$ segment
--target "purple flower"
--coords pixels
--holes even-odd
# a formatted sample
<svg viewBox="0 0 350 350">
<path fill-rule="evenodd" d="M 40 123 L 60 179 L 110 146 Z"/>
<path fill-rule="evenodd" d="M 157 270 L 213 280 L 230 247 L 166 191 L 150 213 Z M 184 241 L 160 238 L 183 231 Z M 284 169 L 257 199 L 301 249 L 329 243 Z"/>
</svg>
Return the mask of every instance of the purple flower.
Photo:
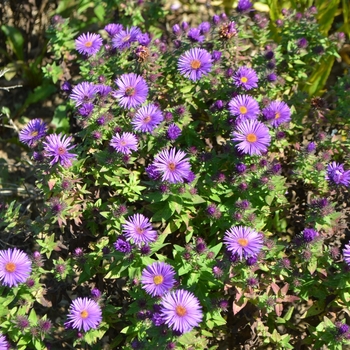
<svg viewBox="0 0 350 350">
<path fill-rule="evenodd" d="M 211 57 L 213 62 L 213 63 L 217 62 L 221 59 L 222 53 L 223 52 L 214 50 L 212 53 Z"/>
<path fill-rule="evenodd" d="M 131 217 L 129 217 L 125 224 L 122 225 L 123 229 L 123 232 L 128 240 L 133 240 L 134 244 L 140 246 L 144 243 L 151 243 L 157 240 L 157 232 L 153 229 L 151 224 L 148 218 L 141 214 L 136 214 Z"/>
<path fill-rule="evenodd" d="M 92 112 L 94 108 L 94 105 L 92 103 L 88 102 L 89 103 L 84 103 L 78 110 L 79 114 L 84 117 L 88 117 Z"/>
<path fill-rule="evenodd" d="M 148 47 L 147 46 L 150 44 L 151 40 L 151 39 L 148 33 L 143 33 L 145 34 L 139 34 L 137 37 L 137 41 L 138 41 L 140 45 Z"/>
<path fill-rule="evenodd" d="M 240 118 L 238 119 L 241 121 L 248 119 L 257 119 L 258 115 L 260 112 L 260 110 L 258 102 L 252 97 L 248 95 L 238 95 L 231 100 L 228 105 L 228 108 L 231 114 Z"/>
<path fill-rule="evenodd" d="M 10 248 L 6 250 L 0 250 L 0 280 L 2 284 L 11 287 L 16 286 L 20 283 L 24 283 L 29 276 L 31 272 L 31 262 L 28 256 L 22 251 L 16 248 L 12 249 Z"/>
<path fill-rule="evenodd" d="M 210 23 L 208 22 L 203 22 L 199 24 L 198 29 L 199 29 L 201 34 L 205 34 L 209 32 L 211 27 Z"/>
<path fill-rule="evenodd" d="M 344 246 L 346 247 L 343 249 L 343 254 L 345 263 L 349 266 L 350 266 L 350 241 L 348 242 L 349 244 Z"/>
<path fill-rule="evenodd" d="M 142 34 L 140 29 L 137 27 L 133 27 L 129 28 L 124 29 L 126 30 L 121 30 L 116 34 L 113 36 L 112 43 L 113 48 L 116 48 L 120 50 L 123 50 L 130 47 L 131 43 L 136 42 L 139 34 Z"/>
<path fill-rule="evenodd" d="M 188 33 L 187 35 L 188 39 L 192 42 L 203 42 L 205 38 L 204 35 L 202 35 L 201 31 L 197 28 L 191 28 Z"/>
<path fill-rule="evenodd" d="M 168 139 L 172 140 L 176 140 L 181 134 L 181 129 L 174 123 L 168 127 L 167 134 Z"/>
<path fill-rule="evenodd" d="M 253 256 L 257 256 L 261 250 L 263 245 L 263 236 L 252 229 L 248 227 L 240 226 L 235 226 L 225 232 L 224 243 L 226 244 L 227 250 L 231 252 L 231 254 L 238 254 L 241 261 L 243 257 L 246 258 Z"/>
<path fill-rule="evenodd" d="M 315 238 L 319 236 L 319 233 L 315 230 L 311 228 L 305 228 L 302 233 L 304 241 L 307 243 L 309 243 L 315 239 Z"/>
<path fill-rule="evenodd" d="M 299 40 L 298 38 L 297 45 L 300 48 L 306 48 L 308 46 L 308 42 L 306 38 L 300 38 Z"/>
<path fill-rule="evenodd" d="M 277 80 L 277 75 L 275 73 L 271 73 L 267 75 L 266 78 L 268 82 L 273 82 Z"/>
<path fill-rule="evenodd" d="M 186 157 L 186 153 L 180 150 L 178 151 L 174 148 L 169 149 L 161 151 L 155 158 L 153 164 L 156 168 L 162 175 L 162 181 L 167 181 L 171 183 L 181 183 L 189 177 L 191 172 L 189 160 Z"/>
<path fill-rule="evenodd" d="M 270 122 L 273 127 L 277 127 L 283 123 L 289 122 L 291 119 L 291 113 L 290 109 L 286 103 L 282 101 L 272 101 L 269 105 L 262 110 L 262 113 L 266 120 L 269 120 Z"/>
<path fill-rule="evenodd" d="M 103 43 L 101 36 L 99 34 L 91 33 L 85 33 L 81 35 L 75 40 L 75 46 L 79 53 L 84 54 L 91 55 L 95 55 L 100 49 Z"/>
<path fill-rule="evenodd" d="M 245 120 L 237 126 L 236 131 L 233 132 L 233 141 L 239 142 L 236 146 L 238 150 L 246 154 L 253 155 L 261 155 L 262 152 L 266 152 L 271 140 L 268 128 L 262 123 L 258 121 L 254 120 Z"/>
<path fill-rule="evenodd" d="M 247 11 L 251 9 L 253 5 L 249 0 L 239 0 L 236 10 L 241 13 Z"/>
<path fill-rule="evenodd" d="M 108 34 L 111 38 L 112 37 L 117 34 L 122 30 L 123 30 L 123 26 L 120 24 L 116 24 L 112 23 L 105 26 L 104 29 Z"/>
<path fill-rule="evenodd" d="M 116 242 L 114 243 L 113 244 L 116 250 L 123 253 L 127 254 L 131 253 L 132 249 L 132 248 L 129 242 L 127 242 L 123 236 L 119 236 L 121 237 L 117 238 Z"/>
<path fill-rule="evenodd" d="M 93 83 L 87 82 L 82 82 L 73 88 L 71 95 L 70 93 L 70 97 L 74 102 L 75 100 L 75 105 L 78 106 L 93 99 L 95 94 L 97 93 L 97 89 L 95 85 Z"/>
<path fill-rule="evenodd" d="M 115 136 L 113 136 L 110 142 L 110 146 L 116 150 L 116 151 L 121 153 L 125 155 L 131 154 L 133 150 L 134 151 L 137 151 L 138 147 L 138 142 L 136 137 L 133 133 L 125 132 L 120 135 L 118 132 Z"/>
<path fill-rule="evenodd" d="M 158 180 L 161 175 L 162 174 L 158 171 L 156 166 L 152 164 L 150 165 L 145 169 L 147 173 L 148 176 L 153 180 Z"/>
<path fill-rule="evenodd" d="M 130 73 L 128 74 L 124 74 L 119 78 L 115 80 L 115 82 L 119 89 L 114 92 L 113 96 L 119 99 L 119 105 L 124 108 L 134 108 L 143 103 L 147 99 L 148 91 L 148 87 L 144 79 L 140 76 L 134 73 Z"/>
<path fill-rule="evenodd" d="M 52 134 L 47 136 L 45 141 L 43 142 L 45 155 L 47 157 L 53 157 L 50 163 L 51 166 L 59 162 L 64 167 L 70 167 L 72 164 L 72 160 L 75 160 L 77 156 L 76 154 L 69 153 L 69 150 L 73 149 L 76 145 L 70 145 L 70 141 L 71 141 L 73 137 L 60 134 L 59 135 L 55 134 Z"/>
<path fill-rule="evenodd" d="M 0 332 L 0 349 L 1 349 L 5 350 L 10 349 L 9 343 L 7 341 L 5 336 L 3 336 Z"/>
<path fill-rule="evenodd" d="M 19 139 L 22 143 L 26 144 L 30 147 L 34 146 L 36 142 L 46 135 L 47 127 L 46 123 L 45 123 L 40 119 L 32 119 L 20 133 L 19 135 Z"/>
<path fill-rule="evenodd" d="M 131 122 L 131 125 L 132 123 L 134 129 L 139 131 L 146 132 L 152 132 L 163 120 L 163 116 L 161 111 L 156 105 L 152 104 L 147 104 L 149 105 L 143 106 L 139 109 L 134 117 Z"/>
<path fill-rule="evenodd" d="M 258 87 L 258 77 L 254 69 L 249 68 L 242 65 L 234 75 L 233 77 L 234 83 L 237 87 L 241 87 L 246 90 L 249 90 Z"/>
<path fill-rule="evenodd" d="M 191 331 L 195 327 L 199 325 L 203 318 L 203 315 L 199 301 L 193 294 L 185 290 L 180 289 L 169 293 L 164 296 L 161 301 L 161 314 L 165 322 L 172 330 L 184 333 Z"/>
<path fill-rule="evenodd" d="M 309 153 L 311 153 L 315 151 L 316 149 L 316 143 L 314 142 L 310 142 L 306 147 L 306 151 Z"/>
<path fill-rule="evenodd" d="M 154 263 L 146 267 L 142 272 L 141 280 L 142 288 L 149 294 L 154 297 L 157 296 L 161 296 L 170 290 L 174 286 L 176 282 L 174 278 L 175 274 L 175 271 L 172 266 L 163 262 L 154 262 Z"/>
<path fill-rule="evenodd" d="M 102 84 L 98 84 L 97 86 L 96 84 L 96 88 L 98 95 L 100 95 L 102 97 L 107 97 L 108 95 L 112 90 L 112 88 L 110 86 Z"/>
<path fill-rule="evenodd" d="M 86 298 L 78 298 L 73 301 L 70 307 L 70 311 L 67 317 L 68 321 L 64 324 L 67 328 L 69 327 L 80 330 L 84 330 L 86 332 L 91 329 L 96 329 L 99 325 L 102 319 L 102 314 L 100 306 L 93 300 L 85 297 Z"/>
<path fill-rule="evenodd" d="M 326 180 L 330 181 L 332 184 L 339 185 L 349 186 L 350 180 L 350 170 L 345 171 L 343 167 L 344 167 L 344 165 L 336 162 L 331 162 L 327 167 Z"/>
<path fill-rule="evenodd" d="M 172 27 L 172 31 L 175 36 L 180 36 L 181 34 L 181 29 L 179 25 L 180 24 L 176 24 Z"/>
<path fill-rule="evenodd" d="M 156 312 L 152 314 L 152 320 L 153 324 L 157 327 L 162 326 L 160 325 L 164 324 L 164 320 L 160 313 Z"/>
<path fill-rule="evenodd" d="M 193 81 L 199 80 L 203 75 L 207 75 L 210 71 L 212 66 L 212 62 L 211 55 L 205 49 L 193 48 L 184 53 L 184 54 L 180 56 L 178 63 L 178 69 L 181 74 Z"/>
</svg>

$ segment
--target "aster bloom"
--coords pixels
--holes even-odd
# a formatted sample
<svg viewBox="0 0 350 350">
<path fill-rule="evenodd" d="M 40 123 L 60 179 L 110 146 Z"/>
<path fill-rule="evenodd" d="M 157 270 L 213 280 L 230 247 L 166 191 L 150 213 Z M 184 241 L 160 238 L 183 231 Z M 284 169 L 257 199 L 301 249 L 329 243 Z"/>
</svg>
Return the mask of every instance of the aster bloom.
<svg viewBox="0 0 350 350">
<path fill-rule="evenodd" d="M 51 134 L 46 137 L 46 141 L 43 142 L 45 155 L 47 157 L 52 157 L 50 164 L 51 166 L 59 162 L 62 166 L 66 167 L 70 167 L 72 164 L 72 160 L 75 160 L 77 156 L 76 154 L 69 153 L 69 150 L 73 149 L 76 145 L 69 145 L 73 137 L 60 134 L 59 135 L 55 134 Z"/>
<path fill-rule="evenodd" d="M 252 97 L 248 95 L 238 95 L 232 99 L 231 100 L 228 104 L 228 108 L 231 114 L 240 118 L 240 121 L 247 119 L 257 119 L 260 112 L 260 110 L 258 102 Z"/>
<path fill-rule="evenodd" d="M 168 139 L 172 140 L 176 140 L 181 134 L 181 129 L 174 123 L 170 125 L 169 126 L 167 131 L 167 135 Z"/>
<path fill-rule="evenodd" d="M 349 186 L 350 180 L 350 170 L 346 171 L 344 169 L 344 165 L 336 162 L 331 162 L 327 167 L 326 180 L 330 181 L 332 184 L 339 185 Z"/>
<path fill-rule="evenodd" d="M 249 0 L 239 0 L 236 10 L 238 11 L 236 12 L 243 12 L 247 11 L 251 9 L 253 5 Z"/>
<path fill-rule="evenodd" d="M 83 104 L 83 103 L 90 102 L 94 97 L 97 92 L 97 88 L 96 87 L 93 83 L 87 82 L 83 82 L 74 87 L 70 95 L 70 99 L 74 101 L 76 106 L 79 106 Z"/>
<path fill-rule="evenodd" d="M 16 248 L 12 249 L 10 248 L 6 250 L 0 250 L 0 280 L 2 284 L 11 287 L 16 286 L 20 283 L 24 283 L 29 276 L 31 272 L 31 262 L 28 256 L 22 251 Z"/>
<path fill-rule="evenodd" d="M 81 35 L 75 40 L 75 46 L 79 53 L 90 55 L 88 56 L 95 55 L 99 50 L 103 43 L 101 36 L 99 34 L 91 33 L 85 33 Z"/>
<path fill-rule="evenodd" d="M 195 327 L 199 325 L 203 318 L 203 315 L 199 301 L 192 293 L 182 289 L 180 289 L 169 293 L 164 296 L 161 301 L 161 315 L 168 326 L 173 330 L 181 333 L 185 333 L 191 331 Z"/>
<path fill-rule="evenodd" d="M 108 96 L 108 95 L 112 90 L 112 88 L 110 86 L 102 84 L 98 84 L 97 86 L 96 84 L 96 89 L 99 96 L 104 97 Z"/>
<path fill-rule="evenodd" d="M 209 32 L 211 27 L 210 23 L 208 22 L 203 22 L 199 24 L 198 29 L 199 29 L 201 34 L 205 34 Z"/>
<path fill-rule="evenodd" d="M 104 29 L 108 34 L 111 38 L 112 37 L 117 34 L 122 30 L 123 30 L 123 26 L 121 24 L 117 24 L 111 23 L 104 27 Z"/>
<path fill-rule="evenodd" d="M 140 45 L 148 47 L 147 46 L 150 44 L 151 40 L 151 39 L 148 33 L 143 33 L 145 34 L 139 34 L 137 37 L 137 41 L 138 41 Z"/>
<path fill-rule="evenodd" d="M 45 123 L 40 119 L 32 119 L 20 133 L 19 135 L 19 139 L 22 143 L 26 144 L 30 147 L 34 146 L 36 142 L 46 135 L 47 127 L 46 123 Z"/>
<path fill-rule="evenodd" d="M 139 109 L 134 117 L 131 122 L 131 125 L 132 123 L 134 129 L 139 131 L 146 132 L 152 132 L 163 120 L 163 116 L 161 111 L 158 107 L 153 104 L 149 104 L 145 106 L 143 106 Z"/>
<path fill-rule="evenodd" d="M 142 288 L 149 294 L 154 297 L 157 296 L 161 296 L 167 292 L 173 287 L 176 282 L 174 278 L 175 274 L 175 271 L 172 266 L 163 262 L 154 262 L 154 263 L 146 267 L 142 272 L 141 280 Z"/>
<path fill-rule="evenodd" d="M 5 336 L 3 336 L 0 332 L 0 349 L 6 350 L 10 348 Z"/>
<path fill-rule="evenodd" d="M 116 150 L 116 151 L 125 155 L 129 155 L 133 151 L 137 151 L 138 147 L 138 142 L 136 137 L 133 133 L 125 132 L 120 135 L 118 132 L 115 136 L 113 136 L 110 142 L 110 146 Z"/>
<path fill-rule="evenodd" d="M 191 28 L 188 33 L 187 36 L 190 41 L 195 42 L 203 42 L 205 38 L 202 34 L 200 30 L 201 29 L 195 28 Z"/>
<path fill-rule="evenodd" d="M 345 263 L 349 266 L 350 266 L 350 240 L 348 245 L 345 245 L 345 248 L 343 250 L 343 254 Z"/>
<path fill-rule="evenodd" d="M 156 168 L 162 175 L 162 181 L 167 181 L 171 183 L 181 183 L 190 176 L 191 170 L 189 161 L 186 157 L 186 153 L 180 150 L 178 151 L 174 148 L 170 149 L 161 151 L 155 158 L 153 164 Z"/>
<path fill-rule="evenodd" d="M 305 242 L 308 243 L 312 242 L 315 238 L 319 236 L 319 233 L 315 230 L 311 228 L 307 228 L 303 230 L 302 235 Z"/>
<path fill-rule="evenodd" d="M 113 36 L 112 43 L 113 48 L 116 48 L 120 50 L 123 50 L 130 47 L 131 43 L 136 42 L 139 34 L 142 34 L 140 29 L 137 27 L 132 27 L 130 28 L 126 28 L 125 30 L 121 30 Z"/>
<path fill-rule="evenodd" d="M 64 326 L 80 330 L 84 330 L 86 332 L 91 329 L 96 329 L 99 325 L 102 319 L 102 312 L 100 307 L 94 300 L 84 297 L 86 298 L 78 298 L 73 301 L 70 307 L 70 311 L 67 317 L 68 319 Z"/>
<path fill-rule="evenodd" d="M 114 243 L 113 244 L 116 250 L 127 254 L 131 253 L 132 249 L 132 248 L 129 242 L 127 242 L 123 236 L 119 236 L 121 237 L 117 238 L 116 242 Z"/>
<path fill-rule="evenodd" d="M 88 102 L 89 103 L 84 103 L 78 110 L 79 114 L 84 117 L 88 117 L 92 112 L 94 108 L 94 106 L 93 104 Z"/>
<path fill-rule="evenodd" d="M 258 87 L 258 77 L 254 69 L 243 66 L 241 66 L 234 75 L 233 78 L 234 83 L 237 87 L 241 87 L 246 90 L 250 90 L 254 88 Z"/>
<path fill-rule="evenodd" d="M 113 96 L 119 99 L 119 105 L 124 108 L 134 108 L 143 103 L 147 99 L 148 91 L 148 87 L 144 79 L 140 76 L 134 73 L 130 73 L 128 74 L 124 74 L 119 78 L 115 80 L 115 82 L 119 89 L 114 92 Z"/>
<path fill-rule="evenodd" d="M 273 127 L 277 127 L 283 123 L 288 123 L 291 119 L 291 113 L 290 109 L 286 103 L 282 101 L 272 101 L 269 105 L 262 110 L 262 113 L 266 120 L 269 120 L 270 122 Z"/>
<path fill-rule="evenodd" d="M 212 66 L 212 59 L 210 54 L 205 49 L 193 48 L 184 53 L 184 54 L 180 56 L 178 63 L 178 69 L 181 74 L 193 81 L 199 80 L 203 75 L 207 75 L 210 71 Z"/>
<path fill-rule="evenodd" d="M 232 254 L 238 255 L 240 259 L 244 258 L 248 258 L 252 256 L 257 256 L 261 250 L 263 245 L 263 236 L 255 231 L 249 227 L 240 226 L 236 226 L 231 228 L 225 232 L 224 240 L 224 244 L 226 244 L 227 250 Z"/>
<path fill-rule="evenodd" d="M 123 233 L 125 234 L 127 240 L 132 240 L 136 245 L 140 246 L 144 243 L 151 243 L 157 240 L 157 232 L 153 229 L 151 224 L 148 218 L 141 214 L 136 214 L 131 217 L 129 217 L 125 224 L 122 225 L 123 229 Z"/>
<path fill-rule="evenodd" d="M 266 152 L 271 140 L 268 128 L 262 123 L 258 121 L 254 120 L 246 120 L 241 122 L 233 133 L 233 141 L 238 142 L 237 146 L 238 150 L 246 154 L 253 155 L 261 155 L 262 152 Z"/>
</svg>

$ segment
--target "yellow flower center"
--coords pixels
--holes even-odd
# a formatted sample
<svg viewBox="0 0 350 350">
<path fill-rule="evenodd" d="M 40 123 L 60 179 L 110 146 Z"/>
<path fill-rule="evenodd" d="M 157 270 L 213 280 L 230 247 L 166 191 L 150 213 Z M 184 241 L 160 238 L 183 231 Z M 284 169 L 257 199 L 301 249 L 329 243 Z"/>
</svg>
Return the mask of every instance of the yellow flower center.
<svg viewBox="0 0 350 350">
<path fill-rule="evenodd" d="M 144 231 L 141 227 L 136 227 L 136 229 L 135 229 L 138 234 L 141 235 L 145 232 Z"/>
<path fill-rule="evenodd" d="M 85 46 L 86 47 L 90 47 L 94 44 L 90 41 L 88 41 L 84 44 Z"/>
<path fill-rule="evenodd" d="M 244 238 L 240 238 L 237 240 L 238 244 L 242 247 L 246 247 L 247 246 L 249 242 L 248 243 L 248 239 Z"/>
<path fill-rule="evenodd" d="M 199 60 L 195 59 L 196 60 L 192 60 L 191 63 L 191 68 L 194 69 L 199 69 L 201 66 L 201 62 Z"/>
<path fill-rule="evenodd" d="M 185 316 L 187 313 L 187 312 L 186 308 L 180 305 L 178 305 L 175 310 L 177 315 L 181 317 Z"/>
<path fill-rule="evenodd" d="M 81 317 L 81 318 L 86 319 L 88 317 L 89 313 L 85 310 L 84 310 L 80 313 Z"/>
<path fill-rule="evenodd" d="M 38 131 L 34 130 L 36 131 L 32 131 L 30 134 L 30 136 L 34 137 L 38 135 Z"/>
<path fill-rule="evenodd" d="M 241 114 L 246 114 L 248 110 L 247 109 L 245 106 L 241 106 L 240 105 L 239 110 Z"/>
<path fill-rule="evenodd" d="M 147 116 L 142 120 L 146 123 L 149 123 L 151 120 L 151 116 Z"/>
<path fill-rule="evenodd" d="M 129 35 L 125 36 L 122 40 L 123 42 L 127 42 L 130 38 L 132 36 Z"/>
<path fill-rule="evenodd" d="M 135 95 L 135 89 L 132 87 L 127 87 L 125 90 L 125 95 L 127 96 L 131 96 Z"/>
<path fill-rule="evenodd" d="M 153 280 L 156 285 L 158 285 L 162 283 L 164 279 L 162 275 L 158 275 L 154 276 Z"/>
<path fill-rule="evenodd" d="M 246 83 L 248 81 L 247 77 L 241 77 L 241 79 L 240 79 L 242 83 Z"/>
<path fill-rule="evenodd" d="M 176 167 L 175 163 L 170 163 L 169 162 L 168 167 L 170 171 L 174 171 L 176 168 Z"/>
<path fill-rule="evenodd" d="M 278 111 L 275 115 L 275 119 L 276 119 L 280 118 L 280 114 Z"/>
<path fill-rule="evenodd" d="M 5 265 L 5 269 L 6 271 L 11 273 L 15 272 L 16 268 L 16 264 L 12 262 L 10 262 Z"/>
<path fill-rule="evenodd" d="M 257 136 L 255 134 L 251 133 L 247 135 L 246 138 L 247 141 L 253 143 L 257 141 Z"/>
</svg>

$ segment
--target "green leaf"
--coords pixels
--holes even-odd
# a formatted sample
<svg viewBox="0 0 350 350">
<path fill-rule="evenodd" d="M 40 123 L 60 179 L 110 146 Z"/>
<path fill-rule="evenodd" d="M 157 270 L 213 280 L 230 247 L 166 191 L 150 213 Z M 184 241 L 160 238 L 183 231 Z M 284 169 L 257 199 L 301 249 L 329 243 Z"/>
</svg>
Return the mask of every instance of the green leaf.
<svg viewBox="0 0 350 350">
<path fill-rule="evenodd" d="M 24 39 L 21 33 L 17 28 L 11 26 L 5 25 L 1 25 L 1 29 L 4 33 L 6 35 L 8 44 L 10 45 L 16 56 L 18 60 L 23 61 L 24 59 L 23 44 L 24 46 Z"/>
<path fill-rule="evenodd" d="M 330 0 L 325 2 L 324 0 L 316 0 L 315 5 L 317 9 L 317 16 L 318 22 L 320 26 L 320 31 L 325 35 L 327 35 L 333 23 L 334 19 L 337 14 L 337 11 L 340 0 Z"/>
<path fill-rule="evenodd" d="M 103 22 L 106 15 L 105 10 L 105 8 L 101 5 L 103 4 L 98 4 L 96 7 L 95 5 L 94 12 L 96 16 L 99 20 L 101 22 Z"/>
<path fill-rule="evenodd" d="M 62 104 L 57 107 L 54 113 L 54 115 L 51 123 L 56 126 L 56 133 L 65 132 L 63 133 L 68 133 L 70 127 L 69 120 L 67 116 L 67 105 Z"/>
</svg>

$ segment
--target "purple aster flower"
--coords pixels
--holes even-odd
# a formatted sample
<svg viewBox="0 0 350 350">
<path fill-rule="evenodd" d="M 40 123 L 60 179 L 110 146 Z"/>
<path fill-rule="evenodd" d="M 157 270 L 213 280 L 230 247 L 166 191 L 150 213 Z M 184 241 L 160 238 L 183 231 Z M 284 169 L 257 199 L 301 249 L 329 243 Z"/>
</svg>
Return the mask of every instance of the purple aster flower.
<svg viewBox="0 0 350 350">
<path fill-rule="evenodd" d="M 119 89 L 114 92 L 113 96 L 119 99 L 119 105 L 124 108 L 134 108 L 143 103 L 147 99 L 148 91 L 148 87 L 144 79 L 140 76 L 134 73 L 130 73 L 128 74 L 124 74 L 119 78 L 115 80 L 115 82 Z"/>
<path fill-rule="evenodd" d="M 269 105 L 262 110 L 262 113 L 266 120 L 269 120 L 270 122 L 273 127 L 277 127 L 283 123 L 289 122 L 291 119 L 291 113 L 290 109 L 286 103 L 282 101 L 272 101 Z"/>
<path fill-rule="evenodd" d="M 148 33 L 143 33 L 145 34 L 139 34 L 137 37 L 137 41 L 138 41 L 140 45 L 148 47 L 147 46 L 150 44 L 151 40 L 151 39 Z"/>
<path fill-rule="evenodd" d="M 275 73 L 271 73 L 267 75 L 266 78 L 268 82 L 273 82 L 277 80 L 277 75 Z"/>
<path fill-rule="evenodd" d="M 129 242 L 127 242 L 123 236 L 119 236 L 121 237 L 117 238 L 116 242 L 114 243 L 113 244 L 116 250 L 120 252 L 128 254 L 131 253 L 132 249 L 132 248 Z"/>
<path fill-rule="evenodd" d="M 180 24 L 176 24 L 172 27 L 172 31 L 175 36 L 180 36 L 181 34 L 181 29 L 179 25 Z"/>
<path fill-rule="evenodd" d="M 36 142 L 46 135 L 47 127 L 46 123 L 45 123 L 40 119 L 33 119 L 28 123 L 24 129 L 20 131 L 19 135 L 19 139 L 22 143 L 26 144 L 30 147 L 34 146 Z"/>
<path fill-rule="evenodd" d="M 121 30 L 116 34 L 113 36 L 112 43 L 113 48 L 116 48 L 120 50 L 123 50 L 130 47 L 131 43 L 136 42 L 139 34 L 142 34 L 140 29 L 137 27 L 133 27 L 129 28 L 124 29 L 126 30 Z"/>
<path fill-rule="evenodd" d="M 16 286 L 20 283 L 24 283 L 29 276 L 31 272 L 31 262 L 28 256 L 22 251 L 16 248 L 12 249 L 10 248 L 6 250 L 0 250 L 0 280 L 2 284 L 11 287 Z"/>
<path fill-rule="evenodd" d="M 111 23 L 104 27 L 104 29 L 108 34 L 111 38 L 112 37 L 117 34 L 122 30 L 123 30 L 123 26 L 121 24 L 117 24 Z"/>
<path fill-rule="evenodd" d="M 172 140 L 176 140 L 181 134 L 181 129 L 174 123 L 168 127 L 167 134 L 168 139 Z"/>
<path fill-rule="evenodd" d="M 123 231 L 128 241 L 132 239 L 136 245 L 140 246 L 144 243 L 151 243 L 157 240 L 157 232 L 153 229 L 151 224 L 148 218 L 141 214 L 136 214 L 131 217 L 129 217 L 125 224 L 122 225 Z"/>
<path fill-rule="evenodd" d="M 72 89 L 72 88 L 71 84 L 67 81 L 64 81 L 61 87 L 61 90 L 67 92 L 69 92 L 70 93 Z"/>
<path fill-rule="evenodd" d="M 316 143 L 314 142 L 310 142 L 306 147 L 306 151 L 309 153 L 311 153 L 315 151 L 316 149 Z"/>
<path fill-rule="evenodd" d="M 297 45 L 300 48 L 306 48 L 308 46 L 308 42 L 306 38 L 300 38 L 299 40 L 298 38 Z"/>
<path fill-rule="evenodd" d="M 92 103 L 88 102 L 89 103 L 84 103 L 78 110 L 79 114 L 84 117 L 88 117 L 92 112 L 94 108 L 94 105 Z"/>
<path fill-rule="evenodd" d="M 160 313 L 156 312 L 152 314 L 152 320 L 153 324 L 157 327 L 162 326 L 160 325 L 164 324 L 164 320 Z"/>
<path fill-rule="evenodd" d="M 212 53 L 212 56 L 211 56 L 213 63 L 217 62 L 221 59 L 222 53 L 223 52 L 214 50 Z"/>
<path fill-rule="evenodd" d="M 101 291 L 99 289 L 95 288 L 94 287 L 91 291 L 91 295 L 94 300 L 96 301 L 100 299 L 102 294 L 101 295 Z"/>
<path fill-rule="evenodd" d="M 91 100 L 92 100 L 97 92 L 97 88 L 96 87 L 93 83 L 87 82 L 82 82 L 73 88 L 71 95 L 70 93 L 70 98 L 74 101 L 76 106 L 78 106 Z"/>
<path fill-rule="evenodd" d="M 75 46 L 79 53 L 89 55 L 95 55 L 100 49 L 103 43 L 101 36 L 99 34 L 91 33 L 85 33 L 81 35 L 75 40 Z"/>
<path fill-rule="evenodd" d="M 345 245 L 345 248 L 343 250 L 343 254 L 345 263 L 349 266 L 350 266 L 350 240 L 348 245 Z"/>
<path fill-rule="evenodd" d="M 113 136 L 110 142 L 110 146 L 116 150 L 116 151 L 126 155 L 131 154 L 132 151 L 137 151 L 138 147 L 138 142 L 136 137 L 133 133 L 125 132 L 120 135 L 118 132 L 115 136 Z"/>
<path fill-rule="evenodd" d="M 192 329 L 200 324 L 203 318 L 203 315 L 199 301 L 193 294 L 185 290 L 180 289 L 169 293 L 164 296 L 161 301 L 161 314 L 165 322 L 172 330 L 184 333 L 191 331 Z"/>
<path fill-rule="evenodd" d="M 193 48 L 184 53 L 184 54 L 180 56 L 178 63 L 178 69 L 181 74 L 193 81 L 199 80 L 203 75 L 207 75 L 210 71 L 212 66 L 212 62 L 211 55 L 205 49 Z"/>
<path fill-rule="evenodd" d="M 67 317 L 68 319 L 64 326 L 80 330 L 84 330 L 86 332 L 91 329 L 96 329 L 99 325 L 102 319 L 102 312 L 100 307 L 94 300 L 84 297 L 86 298 L 78 298 L 73 301 L 70 307 L 70 311 Z"/>
<path fill-rule="evenodd" d="M 211 27 L 210 23 L 208 22 L 203 22 L 199 24 L 198 29 L 199 29 L 201 34 L 205 34 L 209 32 Z"/>
<path fill-rule="evenodd" d="M 315 230 L 311 228 L 305 228 L 302 233 L 304 241 L 307 243 L 309 243 L 315 239 L 315 238 L 319 236 L 319 233 Z"/>
<path fill-rule="evenodd" d="M 161 174 L 157 169 L 158 168 L 154 165 L 152 164 L 145 169 L 147 173 L 148 176 L 153 180 L 158 180 L 160 178 Z"/>
<path fill-rule="evenodd" d="M 161 151 L 155 158 L 153 164 L 156 168 L 162 175 L 162 181 L 167 181 L 171 183 L 175 183 L 184 182 L 185 179 L 187 179 L 191 172 L 189 160 L 186 157 L 186 153 L 180 150 L 178 151 L 174 148 L 169 149 Z"/>
<path fill-rule="evenodd" d="M 3 336 L 0 332 L 0 349 L 1 349 L 5 350 L 10 349 L 9 343 L 7 341 L 5 336 Z"/>
<path fill-rule="evenodd" d="M 258 83 L 258 77 L 254 69 L 243 66 L 238 69 L 238 70 L 234 75 L 233 77 L 234 83 L 237 87 L 241 87 L 246 90 L 251 90 L 249 89 L 257 88 L 258 86 L 257 81 Z"/>
<path fill-rule="evenodd" d="M 170 290 L 174 286 L 176 282 L 174 278 L 175 274 L 175 271 L 172 266 L 163 262 L 154 262 L 154 263 L 146 267 L 142 272 L 141 280 L 142 288 L 149 294 L 154 297 L 157 296 L 161 296 Z"/>
<path fill-rule="evenodd" d="M 141 107 L 137 112 L 131 122 L 134 129 L 139 131 L 146 132 L 152 132 L 163 120 L 163 116 L 161 111 L 155 104 L 149 104 Z"/>
<path fill-rule="evenodd" d="M 263 236 L 255 231 L 251 228 L 242 226 L 235 226 L 225 232 L 224 243 L 226 244 L 227 250 L 231 252 L 231 254 L 238 254 L 241 261 L 243 257 L 246 258 L 253 256 L 257 256 L 261 250 L 263 245 Z"/>
<path fill-rule="evenodd" d="M 197 28 L 191 28 L 188 32 L 187 36 L 190 41 L 193 42 L 203 42 L 205 38 L 204 35 L 202 35 L 201 31 Z"/>
<path fill-rule="evenodd" d="M 64 167 L 70 167 L 72 164 L 72 160 L 75 160 L 77 156 L 76 154 L 69 153 L 69 150 L 73 149 L 76 145 L 70 145 L 70 141 L 71 141 L 73 137 L 60 134 L 59 135 L 55 134 L 52 134 L 47 136 L 45 141 L 43 142 L 45 155 L 47 157 L 53 157 L 50 163 L 51 166 L 58 162 Z"/>
<path fill-rule="evenodd" d="M 96 85 L 97 94 L 102 97 L 107 97 L 108 95 L 112 90 L 112 88 L 110 86 L 102 84 L 97 84 L 99 85 Z"/>
<path fill-rule="evenodd" d="M 239 0 L 236 10 L 241 13 L 247 11 L 251 9 L 253 5 L 249 0 Z"/>
<path fill-rule="evenodd" d="M 248 119 L 257 119 L 258 115 L 260 112 L 260 110 L 258 102 L 252 97 L 248 95 L 239 95 L 235 97 L 228 103 L 228 108 L 231 114 L 240 118 L 238 119 L 241 121 Z"/>
<path fill-rule="evenodd" d="M 262 123 L 258 121 L 254 120 L 245 120 L 237 126 L 236 131 L 233 132 L 233 141 L 238 142 L 237 146 L 238 150 L 246 154 L 253 155 L 261 155 L 262 152 L 266 152 L 271 140 L 269 133 L 269 129 Z"/>
<path fill-rule="evenodd" d="M 344 167 L 344 165 L 336 162 L 331 162 L 327 167 L 326 180 L 330 181 L 332 184 L 339 185 L 349 186 L 350 180 L 350 170 L 345 171 L 343 167 Z"/>
</svg>

